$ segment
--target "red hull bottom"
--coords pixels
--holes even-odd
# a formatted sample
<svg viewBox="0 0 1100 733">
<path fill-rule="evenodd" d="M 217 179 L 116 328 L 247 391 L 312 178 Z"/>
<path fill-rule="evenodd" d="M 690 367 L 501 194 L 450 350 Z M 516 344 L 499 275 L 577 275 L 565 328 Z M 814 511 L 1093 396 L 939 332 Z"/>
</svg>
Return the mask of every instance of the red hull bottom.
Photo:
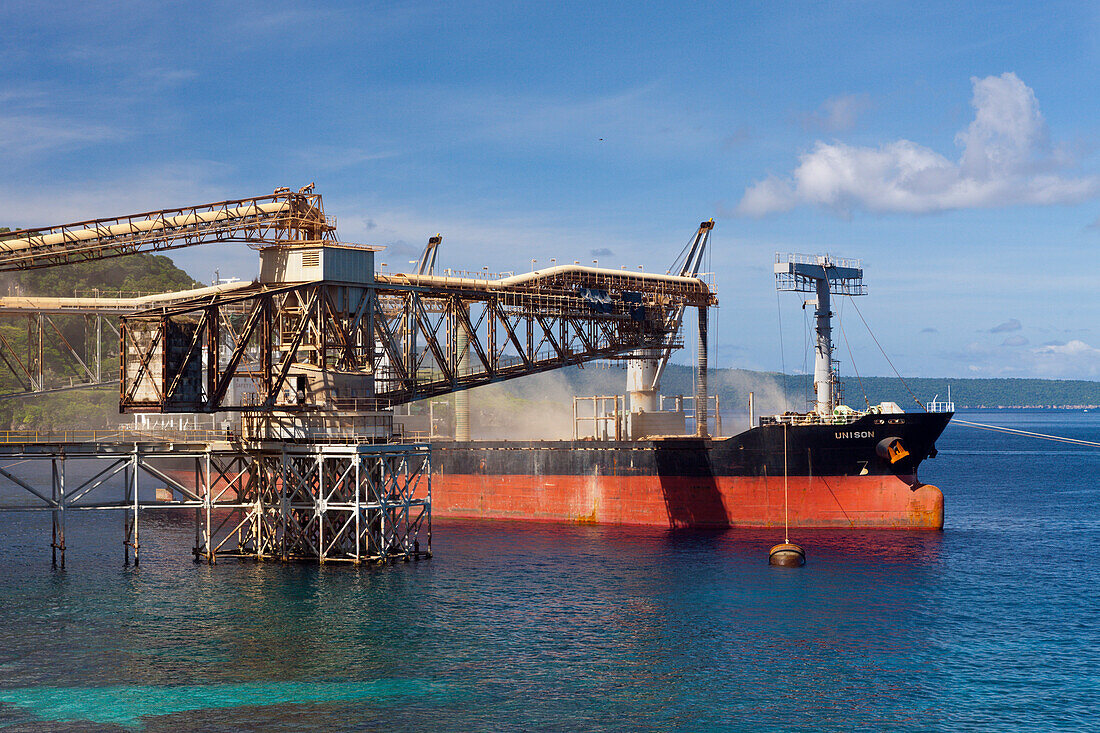
<svg viewBox="0 0 1100 733">
<path fill-rule="evenodd" d="M 445 518 L 510 519 L 691 528 L 775 527 L 784 525 L 784 480 L 760 477 L 720 477 L 712 478 L 635 476 L 631 477 L 498 475 L 432 475 L 432 515 Z M 790 527 L 815 528 L 936 529 L 943 528 L 944 506 L 942 491 L 931 485 L 910 486 L 909 477 L 870 476 L 790 477 L 787 489 Z"/>
</svg>

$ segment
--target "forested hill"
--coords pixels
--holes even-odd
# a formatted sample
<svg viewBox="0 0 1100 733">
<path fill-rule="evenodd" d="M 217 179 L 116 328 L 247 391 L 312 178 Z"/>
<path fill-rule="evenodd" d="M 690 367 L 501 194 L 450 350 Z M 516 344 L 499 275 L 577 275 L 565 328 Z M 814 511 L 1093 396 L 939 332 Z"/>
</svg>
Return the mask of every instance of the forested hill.
<svg viewBox="0 0 1100 733">
<path fill-rule="evenodd" d="M 941 401 L 946 399 L 949 384 L 952 398 L 958 408 L 1003 407 L 1089 407 L 1100 405 L 1100 382 L 1077 380 L 1057 380 L 1012 378 L 982 379 L 906 378 L 905 382 L 922 401 L 927 402 L 938 394 Z M 857 406 L 865 389 L 872 404 L 880 401 L 891 400 L 904 405 L 906 400 L 912 399 L 902 383 L 896 378 L 873 377 L 862 379 L 863 391 L 855 378 L 843 379 L 848 403 Z"/>
<path fill-rule="evenodd" d="M 0 295 L 71 296 L 93 290 L 155 293 L 184 290 L 199 284 L 164 255 L 137 254 L 129 256 L 50 268 L 0 274 Z M 9 229 L 0 227 L 0 241 Z"/>
<path fill-rule="evenodd" d="M 164 255 L 137 254 L 119 258 L 27 271 L 0 273 L 0 295 L 51 296 L 67 297 L 90 294 L 96 290 L 105 297 L 138 293 L 158 293 L 189 289 L 199 284 Z M 0 428 L 25 429 L 75 428 L 99 428 L 119 422 L 117 388 L 81 390 L 0 401 Z M 50 317 L 50 329 L 57 328 L 62 338 L 51 331 L 43 346 L 46 384 L 51 388 L 84 378 L 83 367 L 62 347 L 62 339 L 88 362 L 95 351 L 95 329 L 80 315 L 56 315 Z M 27 321 L 22 315 L 0 318 L 0 335 L 12 358 L 0 363 L 0 394 L 26 390 L 26 375 L 19 360 L 29 365 L 35 354 L 29 347 Z M 108 338 L 102 372 L 110 376 L 118 373 L 117 347 Z M 0 228 L 0 239 L 7 230 Z"/>
<path fill-rule="evenodd" d="M 1051 406 L 1062 407 L 1100 406 L 1100 382 L 1078 380 L 942 378 L 907 377 L 904 382 L 896 378 L 876 377 L 847 377 L 842 380 L 844 403 L 856 408 L 885 401 L 894 401 L 907 410 L 918 409 L 909 390 L 922 402 L 926 403 L 938 395 L 944 401 L 950 384 L 952 398 L 958 408 Z M 812 376 L 730 369 L 709 371 L 708 384 L 710 394 L 719 396 L 724 410 L 743 411 L 747 409 L 748 391 L 754 391 L 761 413 L 787 409 L 806 410 L 812 398 Z M 625 391 L 625 372 L 621 368 L 591 367 L 566 370 L 566 377 L 577 395 L 620 394 Z M 690 367 L 672 364 L 668 368 L 662 381 L 662 392 L 666 395 L 693 394 L 693 371 Z"/>
</svg>

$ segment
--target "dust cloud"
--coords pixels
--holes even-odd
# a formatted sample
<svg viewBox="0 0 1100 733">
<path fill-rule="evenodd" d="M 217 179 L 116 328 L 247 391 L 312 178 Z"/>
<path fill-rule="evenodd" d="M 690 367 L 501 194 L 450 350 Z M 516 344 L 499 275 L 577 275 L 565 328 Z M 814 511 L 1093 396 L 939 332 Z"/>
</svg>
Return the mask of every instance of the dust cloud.
<svg viewBox="0 0 1100 733">
<path fill-rule="evenodd" d="M 708 373 L 708 387 L 711 392 L 720 395 L 723 413 L 747 415 L 748 409 L 748 396 L 751 391 L 754 395 L 756 416 L 780 414 L 788 410 L 805 410 L 805 397 L 793 393 L 793 380 L 785 380 L 783 375 L 730 369 L 723 369 Z"/>
<path fill-rule="evenodd" d="M 625 369 L 602 366 L 547 372 L 473 390 L 470 396 L 472 437 L 484 439 L 531 440 L 559 440 L 572 438 L 573 422 L 573 397 L 581 396 L 625 394 Z M 591 407 L 581 406 L 582 414 L 590 414 Z"/>
<path fill-rule="evenodd" d="M 471 437 L 476 440 L 566 440 L 572 437 L 573 397 L 625 394 L 626 372 L 621 366 L 600 364 L 543 373 L 470 390 Z M 757 416 L 776 414 L 789 410 L 807 410 L 806 378 L 771 373 L 732 369 L 719 369 L 708 372 L 708 391 L 719 396 L 723 417 L 723 434 L 728 436 L 747 428 L 748 394 L 754 392 Z M 662 392 L 668 397 L 694 394 L 693 370 L 687 366 L 670 364 L 663 380 Z M 453 396 L 437 412 L 437 432 L 442 435 L 453 435 Z M 591 404 L 581 406 L 581 414 L 591 414 Z M 591 423 L 582 423 L 582 434 L 591 431 Z"/>
</svg>

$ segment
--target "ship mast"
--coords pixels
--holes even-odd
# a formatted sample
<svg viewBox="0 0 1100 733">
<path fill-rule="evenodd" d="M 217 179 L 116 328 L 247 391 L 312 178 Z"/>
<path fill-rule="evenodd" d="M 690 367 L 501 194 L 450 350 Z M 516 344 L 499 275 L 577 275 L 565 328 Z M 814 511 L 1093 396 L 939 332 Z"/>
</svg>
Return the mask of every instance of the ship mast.
<svg viewBox="0 0 1100 733">
<path fill-rule="evenodd" d="M 831 258 L 829 255 L 777 254 L 775 268 L 776 286 L 779 291 L 812 292 L 816 295 L 815 301 L 806 301 L 815 305 L 815 369 L 814 373 L 815 401 L 815 412 L 822 417 L 831 415 L 835 405 L 836 386 L 838 379 L 832 354 L 831 322 L 833 314 L 831 310 L 831 295 L 866 295 L 866 289 L 862 280 L 863 274 L 861 263 L 857 260 Z"/>
</svg>

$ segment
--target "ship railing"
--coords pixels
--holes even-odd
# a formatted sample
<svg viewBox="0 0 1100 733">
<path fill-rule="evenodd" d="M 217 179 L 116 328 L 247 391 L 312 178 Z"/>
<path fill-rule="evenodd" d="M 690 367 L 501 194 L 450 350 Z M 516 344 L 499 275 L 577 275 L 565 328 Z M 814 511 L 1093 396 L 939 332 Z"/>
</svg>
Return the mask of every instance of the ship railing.
<svg viewBox="0 0 1100 733">
<path fill-rule="evenodd" d="M 955 403 L 952 401 L 942 401 L 934 400 L 926 404 L 927 411 L 931 413 L 951 413 L 955 412 Z"/>
<path fill-rule="evenodd" d="M 227 434 L 223 431 L 197 429 L 187 430 L 159 429 L 134 429 L 130 426 L 122 426 L 113 428 L 73 430 L 61 429 L 38 429 L 6 430 L 0 431 L 0 444 L 59 443 L 131 442 L 207 442 L 223 439 Z"/>
<path fill-rule="evenodd" d="M 776 253 L 776 263 L 785 263 L 819 265 L 829 265 L 837 267 L 857 269 L 862 269 L 861 260 L 849 258 L 839 258 L 829 255 L 790 253 Z"/>
<path fill-rule="evenodd" d="M 815 413 L 801 414 L 788 414 L 772 416 L 765 416 L 761 418 L 761 425 L 784 424 L 795 426 L 810 425 L 846 425 L 856 422 L 867 414 L 863 412 L 853 412 L 834 415 L 821 416 Z"/>
</svg>

